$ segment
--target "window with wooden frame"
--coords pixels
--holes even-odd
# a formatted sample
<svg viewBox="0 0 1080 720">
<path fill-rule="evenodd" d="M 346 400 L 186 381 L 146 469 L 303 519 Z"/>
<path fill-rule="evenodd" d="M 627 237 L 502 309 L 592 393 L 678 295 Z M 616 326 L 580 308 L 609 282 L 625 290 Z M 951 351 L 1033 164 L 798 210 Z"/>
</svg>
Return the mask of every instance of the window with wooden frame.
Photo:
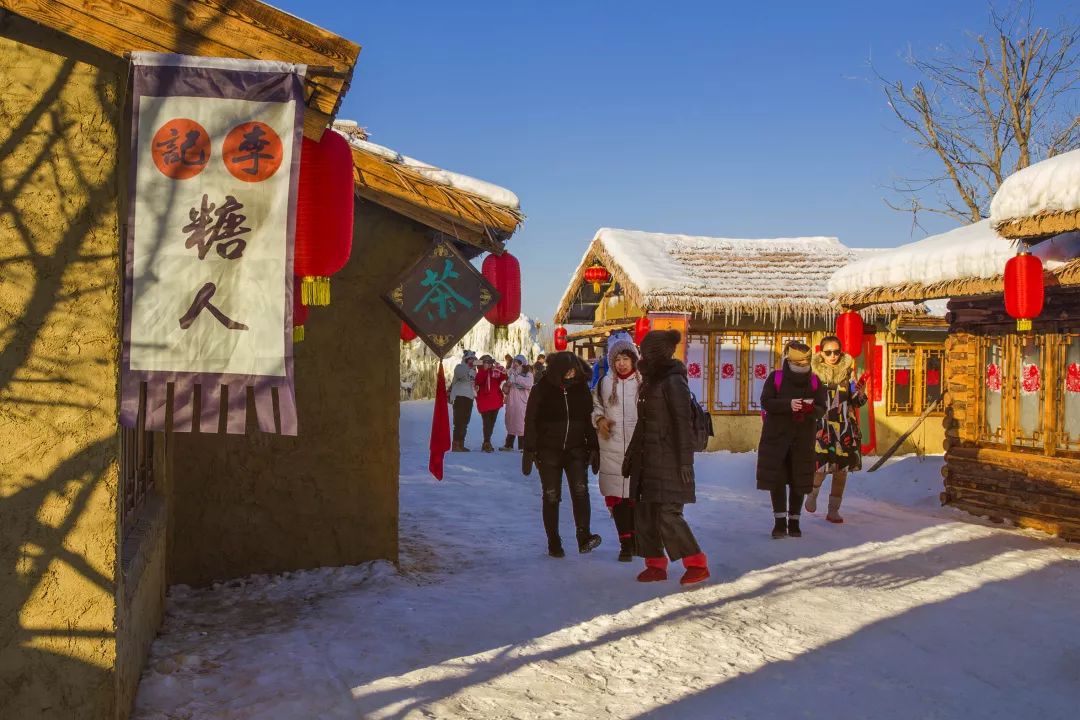
<svg viewBox="0 0 1080 720">
<path fill-rule="evenodd" d="M 787 342 L 794 340 L 808 344 L 807 334 L 779 334 L 752 331 L 746 332 L 732 331 L 712 334 L 710 342 L 709 365 L 705 371 L 710 392 L 712 412 L 720 414 L 756 414 L 760 412 L 760 397 L 769 374 L 780 366 L 780 360 Z"/>
<path fill-rule="evenodd" d="M 142 429 L 143 418 L 140 410 L 137 429 L 121 428 L 120 496 L 122 504 L 121 511 L 121 535 L 123 539 L 134 526 L 137 515 L 153 490 L 155 477 L 154 458 L 155 434 Z"/>
<path fill-rule="evenodd" d="M 1015 418 L 1015 422 L 1008 424 L 1013 446 L 1036 448 L 1045 446 L 1044 410 L 1045 406 L 1044 378 L 1047 370 L 1045 359 L 1045 338 L 1033 336 L 1011 336 L 1012 348 L 1011 374 L 1017 380 L 1010 384 L 1011 408 L 1015 412 L 1006 414 Z"/>
<path fill-rule="evenodd" d="M 709 335 L 690 334 L 687 339 L 687 372 L 689 388 L 701 405 L 708 407 L 709 402 L 708 391 L 709 376 L 708 371 Z"/>
<path fill-rule="evenodd" d="M 890 343 L 888 347 L 888 373 L 887 414 L 892 415 L 919 415 L 941 397 L 944 374 L 944 345 L 913 345 Z M 940 414 L 943 410 L 939 407 L 933 414 Z"/>
<path fill-rule="evenodd" d="M 1009 364 L 1007 358 L 1007 347 L 1004 339 L 999 337 L 989 337 L 981 339 L 980 348 L 979 376 L 978 380 L 980 404 L 979 441 L 1001 444 L 1007 443 L 1006 422 L 1006 390 L 1008 386 Z"/>
<path fill-rule="evenodd" d="M 1060 450 L 1080 453 L 1080 335 L 1068 334 L 1059 337 L 1054 354 L 1056 358 L 1055 366 L 1058 370 L 1055 385 L 1057 389 L 1057 395 L 1062 401 L 1058 403 L 1056 422 L 1056 447 Z"/>
</svg>

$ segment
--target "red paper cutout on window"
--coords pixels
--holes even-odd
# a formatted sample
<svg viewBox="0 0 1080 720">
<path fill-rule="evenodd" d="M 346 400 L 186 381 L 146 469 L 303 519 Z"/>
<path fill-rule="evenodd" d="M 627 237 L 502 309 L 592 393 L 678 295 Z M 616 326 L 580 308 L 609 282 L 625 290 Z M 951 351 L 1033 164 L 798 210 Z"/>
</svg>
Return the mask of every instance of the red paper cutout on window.
<svg viewBox="0 0 1080 720">
<path fill-rule="evenodd" d="M 896 371 L 895 376 L 895 381 L 898 386 L 908 386 L 910 383 L 910 370 L 906 369 L 901 369 Z"/>
<path fill-rule="evenodd" d="M 1022 369 L 1021 387 L 1023 394 L 1033 394 L 1038 392 L 1041 387 L 1041 378 L 1038 366 L 1034 364 L 1025 364 Z"/>
<path fill-rule="evenodd" d="M 935 369 L 931 369 L 926 371 L 926 384 L 931 387 L 940 385 L 940 371 Z"/>
<path fill-rule="evenodd" d="M 702 374 L 701 364 L 693 362 L 688 365 L 687 370 L 688 377 L 692 379 L 699 379 Z"/>
<path fill-rule="evenodd" d="M 1002 380 L 1000 368 L 996 363 L 991 363 L 987 366 L 986 375 L 986 388 L 992 392 L 1001 392 L 1002 388 Z"/>
<path fill-rule="evenodd" d="M 1076 363 L 1071 363 L 1068 365 L 1065 385 L 1066 385 L 1066 390 L 1071 393 L 1080 393 L 1080 366 Z"/>
<path fill-rule="evenodd" d="M 729 379 L 734 378 L 735 374 L 735 369 L 733 363 L 723 363 L 721 371 L 721 375 L 722 379 Z"/>
<path fill-rule="evenodd" d="M 760 363 L 755 365 L 754 371 L 754 375 L 757 380 L 763 380 L 767 378 L 768 374 L 768 370 L 766 365 Z"/>
</svg>

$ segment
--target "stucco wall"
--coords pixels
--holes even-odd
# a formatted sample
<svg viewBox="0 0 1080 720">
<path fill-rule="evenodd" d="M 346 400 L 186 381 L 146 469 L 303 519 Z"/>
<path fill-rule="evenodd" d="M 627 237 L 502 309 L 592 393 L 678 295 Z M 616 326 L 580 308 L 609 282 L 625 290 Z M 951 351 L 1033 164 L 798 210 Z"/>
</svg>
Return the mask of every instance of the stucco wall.
<svg viewBox="0 0 1080 720">
<path fill-rule="evenodd" d="M 4 92 L 0 93 L 0 454 L 0 712 L 3 718 L 115 717 L 114 628 L 118 538 L 116 496 L 118 479 L 117 384 L 119 287 L 116 158 L 119 111 L 117 70 L 86 51 L 9 16 L 0 20 L 0 59 Z"/>
<path fill-rule="evenodd" d="M 306 340 L 296 345 L 295 358 L 299 437 L 289 438 L 252 433 L 245 436 L 176 434 L 170 582 L 198 585 L 247 574 L 350 564 L 381 558 L 397 560 L 398 504 L 399 321 L 380 297 L 400 272 L 417 259 L 429 241 L 422 227 L 368 202 L 358 200 L 353 251 L 347 267 L 332 279 L 332 306 L 313 309 L 306 325 Z"/>
</svg>

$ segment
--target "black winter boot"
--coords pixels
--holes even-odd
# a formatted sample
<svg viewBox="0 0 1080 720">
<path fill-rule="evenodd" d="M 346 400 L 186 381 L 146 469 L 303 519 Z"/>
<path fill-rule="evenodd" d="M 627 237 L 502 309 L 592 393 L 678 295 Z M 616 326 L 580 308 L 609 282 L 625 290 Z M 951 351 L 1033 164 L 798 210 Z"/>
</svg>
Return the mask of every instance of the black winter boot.
<svg viewBox="0 0 1080 720">
<path fill-rule="evenodd" d="M 787 534 L 791 537 L 797 538 L 802 537 L 800 526 L 800 515 L 789 515 L 787 522 Z"/>
<path fill-rule="evenodd" d="M 773 539 L 780 539 L 785 537 L 788 532 L 788 523 L 784 514 L 775 515 L 774 526 L 771 535 Z"/>
<path fill-rule="evenodd" d="M 584 554 L 590 552 L 601 544 L 602 540 L 601 536 L 597 534 L 593 534 L 588 531 L 581 531 L 579 530 L 577 534 L 579 553 Z"/>
<path fill-rule="evenodd" d="M 561 558 L 565 557 L 565 552 L 562 546 L 560 537 L 548 538 L 548 555 L 554 558 Z"/>
<path fill-rule="evenodd" d="M 620 551 L 617 559 L 621 562 L 630 562 L 633 560 L 634 544 L 634 539 L 630 536 L 629 538 L 620 539 Z"/>
</svg>

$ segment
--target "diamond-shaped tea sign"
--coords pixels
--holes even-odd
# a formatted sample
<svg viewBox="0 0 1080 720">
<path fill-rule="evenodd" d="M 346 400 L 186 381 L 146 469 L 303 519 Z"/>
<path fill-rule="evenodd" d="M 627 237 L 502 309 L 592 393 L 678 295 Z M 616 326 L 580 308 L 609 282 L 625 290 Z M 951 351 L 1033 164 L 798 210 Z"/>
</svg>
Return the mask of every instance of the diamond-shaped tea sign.
<svg viewBox="0 0 1080 720">
<path fill-rule="evenodd" d="M 399 277 L 393 288 L 381 296 L 389 305 L 417 334 L 438 357 L 443 358 L 500 298 L 499 293 L 468 260 L 461 256 L 451 244 L 445 241 L 436 241 L 424 256 Z"/>
</svg>

